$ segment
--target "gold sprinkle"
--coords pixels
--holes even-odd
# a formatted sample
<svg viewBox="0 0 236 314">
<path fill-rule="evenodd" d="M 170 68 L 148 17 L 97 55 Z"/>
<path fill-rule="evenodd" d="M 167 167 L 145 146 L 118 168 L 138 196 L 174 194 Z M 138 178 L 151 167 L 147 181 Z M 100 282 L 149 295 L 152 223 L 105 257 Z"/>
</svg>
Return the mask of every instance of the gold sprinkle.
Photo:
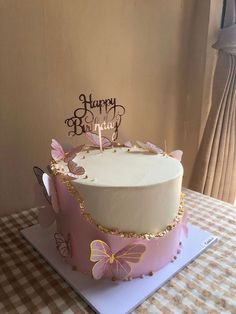
<svg viewBox="0 0 236 314">
<path fill-rule="evenodd" d="M 114 151 L 114 153 L 118 151 L 115 149 L 114 149 L 113 153 Z"/>
<path fill-rule="evenodd" d="M 144 274 L 142 274 L 142 276 L 141 274 L 139 278 L 142 279 L 144 278 Z"/>
<path fill-rule="evenodd" d="M 84 179 L 87 179 L 88 177 L 88 175 L 85 175 Z"/>
<path fill-rule="evenodd" d="M 82 156 L 82 159 L 85 159 L 85 156 Z"/>
<path fill-rule="evenodd" d="M 87 150 L 86 153 L 90 153 L 90 150 Z"/>
<path fill-rule="evenodd" d="M 152 271 L 151 272 L 150 271 L 148 275 L 150 276 L 153 276 L 154 274 L 154 272 Z"/>
<path fill-rule="evenodd" d="M 126 150 L 129 152 L 130 152 L 130 149 Z"/>
</svg>

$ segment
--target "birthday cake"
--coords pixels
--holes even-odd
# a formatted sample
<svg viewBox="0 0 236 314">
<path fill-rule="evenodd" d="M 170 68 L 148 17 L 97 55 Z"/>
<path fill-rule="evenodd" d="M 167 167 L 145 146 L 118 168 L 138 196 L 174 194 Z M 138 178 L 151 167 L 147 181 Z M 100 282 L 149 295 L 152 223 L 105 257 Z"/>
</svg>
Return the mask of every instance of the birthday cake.
<svg viewBox="0 0 236 314">
<path fill-rule="evenodd" d="M 183 194 L 181 193 L 183 170 L 181 162 L 182 151 L 175 151 L 168 154 L 161 149 L 150 143 L 136 142 L 134 146 L 130 141 L 123 144 L 113 143 L 103 137 L 103 151 L 99 150 L 98 136 L 92 133 L 86 133 L 93 145 L 82 145 L 65 152 L 61 145 L 55 140 L 52 141 L 52 161 L 50 165 L 50 171 L 47 175 L 39 167 L 34 167 L 34 171 L 48 201 L 48 205 L 40 209 L 39 222 L 44 227 L 49 227 L 55 220 L 56 224 L 55 242 L 58 252 L 71 266 L 74 271 L 78 271 L 91 276 L 95 279 L 108 278 L 115 280 L 127 280 L 153 274 L 169 263 L 174 261 L 181 252 L 182 244 L 180 240 L 183 233 L 187 236 L 186 214 L 183 205 Z"/>
</svg>

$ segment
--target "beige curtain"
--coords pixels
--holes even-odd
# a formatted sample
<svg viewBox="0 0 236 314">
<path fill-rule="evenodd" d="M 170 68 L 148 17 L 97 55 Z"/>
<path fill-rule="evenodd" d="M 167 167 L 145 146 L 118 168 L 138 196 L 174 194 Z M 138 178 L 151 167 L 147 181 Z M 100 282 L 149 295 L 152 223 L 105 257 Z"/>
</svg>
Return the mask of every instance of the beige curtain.
<svg viewBox="0 0 236 314">
<path fill-rule="evenodd" d="M 200 192 L 228 202 L 233 203 L 236 195 L 236 23 L 236 5 L 235 0 L 227 0 L 226 5 L 224 21 L 224 27 L 220 32 L 218 41 L 213 47 L 219 50 L 219 53 L 214 77 L 211 108 L 202 139 L 190 182 L 190 188 Z"/>
</svg>

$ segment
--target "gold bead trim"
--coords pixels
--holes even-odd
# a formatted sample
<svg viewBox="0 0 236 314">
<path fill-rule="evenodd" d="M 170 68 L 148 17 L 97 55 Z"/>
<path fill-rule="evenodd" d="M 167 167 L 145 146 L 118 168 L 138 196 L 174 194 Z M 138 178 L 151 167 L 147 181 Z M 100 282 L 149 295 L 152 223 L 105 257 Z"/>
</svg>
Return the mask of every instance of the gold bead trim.
<svg viewBox="0 0 236 314">
<path fill-rule="evenodd" d="M 180 199 L 180 203 L 179 207 L 178 212 L 172 223 L 167 225 L 165 229 L 157 233 L 144 233 L 140 234 L 133 232 L 122 232 L 116 229 L 107 228 L 99 224 L 92 218 L 90 214 L 85 212 L 85 202 L 81 197 L 79 193 L 72 184 L 68 176 L 63 175 L 62 173 L 58 171 L 55 167 L 56 162 L 52 160 L 50 165 L 53 175 L 58 176 L 60 180 L 64 183 L 67 189 L 73 196 L 79 204 L 81 209 L 81 213 L 88 222 L 96 226 L 100 231 L 114 235 L 117 235 L 121 237 L 128 238 L 140 238 L 148 240 L 165 236 L 169 232 L 173 230 L 182 220 L 185 212 L 184 207 L 184 200 L 185 194 L 181 192 Z"/>
</svg>

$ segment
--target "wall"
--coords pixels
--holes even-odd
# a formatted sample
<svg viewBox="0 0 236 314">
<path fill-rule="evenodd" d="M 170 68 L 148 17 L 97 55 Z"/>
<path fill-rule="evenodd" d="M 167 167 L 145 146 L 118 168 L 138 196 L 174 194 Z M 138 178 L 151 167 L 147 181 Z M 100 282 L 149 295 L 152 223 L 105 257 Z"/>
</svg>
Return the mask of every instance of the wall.
<svg viewBox="0 0 236 314">
<path fill-rule="evenodd" d="M 0 137 L 1 149 L 0 214 L 23 210 L 35 205 L 33 193 L 34 178 L 31 167 L 36 164 L 43 168 L 48 163 L 50 156 L 49 146 L 52 136 L 63 142 L 70 141 L 74 144 L 82 142 L 83 138 L 68 139 L 67 134 L 68 130 L 64 124 L 65 118 L 69 117 L 78 105 L 77 97 L 82 92 L 87 94 L 91 92 L 98 98 L 109 97 L 117 97 L 120 103 L 125 104 L 127 112 L 120 130 L 121 138 L 148 140 L 162 146 L 166 138 L 168 149 L 181 148 L 186 152 L 184 156 L 185 172 L 185 184 L 187 184 L 197 148 L 196 142 L 200 128 L 199 114 L 201 106 L 197 110 L 197 121 L 189 108 L 186 114 L 186 84 L 188 80 L 188 62 L 191 51 L 189 47 L 197 0 L 121 0 L 117 1 L 105 0 L 0 0 L 0 104 L 1 112 Z M 207 0 L 206 11 L 199 23 L 205 25 L 209 22 L 210 1 Z M 204 29 L 197 45 L 205 45 L 208 28 Z M 204 72 L 198 79 L 204 79 Z M 188 134 L 188 141 L 183 134 Z M 198 56 L 197 61 L 202 57 Z"/>
</svg>

